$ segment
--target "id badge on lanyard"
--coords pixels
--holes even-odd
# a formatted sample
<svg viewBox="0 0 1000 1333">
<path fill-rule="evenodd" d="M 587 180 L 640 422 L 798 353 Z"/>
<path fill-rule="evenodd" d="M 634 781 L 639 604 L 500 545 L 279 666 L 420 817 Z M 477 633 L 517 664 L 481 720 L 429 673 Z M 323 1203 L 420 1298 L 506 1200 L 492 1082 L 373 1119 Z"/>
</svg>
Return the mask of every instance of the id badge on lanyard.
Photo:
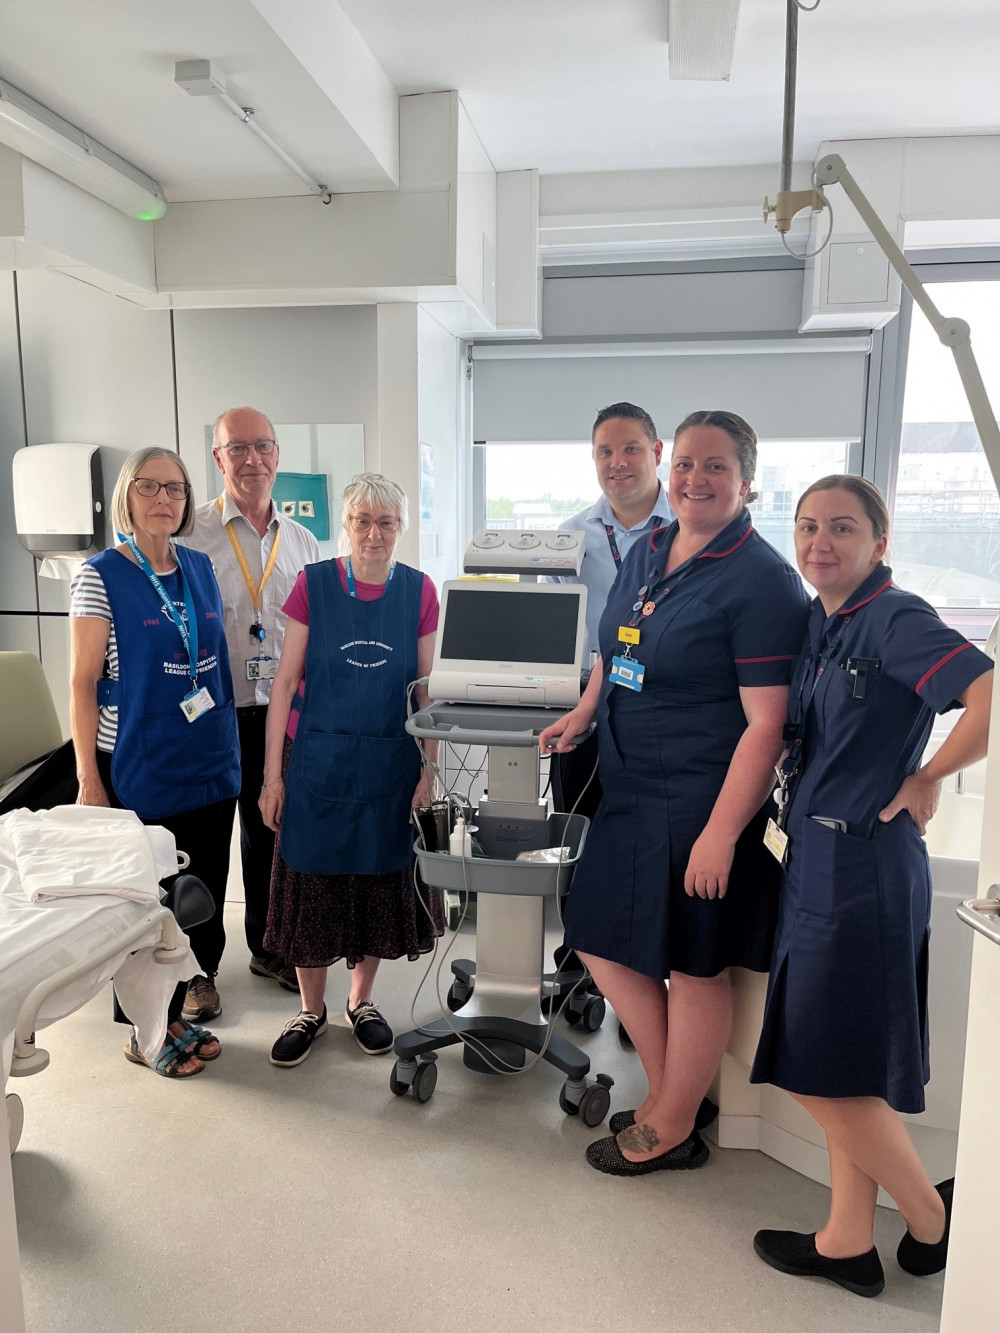
<svg viewBox="0 0 1000 1333">
<path fill-rule="evenodd" d="M 188 722 L 193 722 L 215 707 L 215 702 L 207 688 L 203 686 L 199 688 L 197 681 L 198 639 L 197 621 L 191 589 L 182 564 L 178 561 L 184 597 L 185 613 L 181 614 L 132 535 L 127 538 L 127 543 L 136 561 L 162 600 L 164 609 L 178 630 L 183 644 L 188 654 L 191 688 L 179 704 L 181 710 Z"/>
<path fill-rule="evenodd" d="M 805 691 L 805 680 L 799 691 L 799 715 L 797 721 L 786 726 L 785 740 L 788 746 L 787 753 L 775 770 L 777 784 L 772 795 L 777 808 L 777 815 L 768 819 L 763 838 L 764 845 L 781 865 L 786 859 L 790 836 L 783 829 L 790 798 L 790 787 L 801 767 L 805 735 L 805 720 L 817 688 L 826 668 L 821 652 L 817 657 L 815 669 L 807 698 L 803 699 Z M 835 655 L 839 645 L 835 643 L 828 654 L 826 663 Z"/>
</svg>

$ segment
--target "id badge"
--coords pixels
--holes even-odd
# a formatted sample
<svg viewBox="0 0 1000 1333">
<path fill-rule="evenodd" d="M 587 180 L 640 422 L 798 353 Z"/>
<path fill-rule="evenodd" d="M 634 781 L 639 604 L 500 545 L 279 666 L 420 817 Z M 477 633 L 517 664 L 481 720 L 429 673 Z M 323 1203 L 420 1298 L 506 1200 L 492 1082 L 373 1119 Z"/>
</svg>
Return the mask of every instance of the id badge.
<svg viewBox="0 0 1000 1333">
<path fill-rule="evenodd" d="M 612 670 L 609 678 L 610 682 L 636 692 L 641 692 L 643 685 L 645 666 L 631 657 L 613 656 L 612 661 Z"/>
<path fill-rule="evenodd" d="M 270 680 L 276 676 L 279 659 L 272 657 L 257 657 L 246 660 L 245 666 L 246 672 L 247 681 Z"/>
<path fill-rule="evenodd" d="M 789 839 L 787 834 L 779 828 L 774 819 L 768 818 L 763 840 L 764 844 L 780 864 L 784 863 Z"/>
<path fill-rule="evenodd" d="M 634 646 L 639 644 L 640 640 L 640 631 L 636 628 L 628 626 L 620 626 L 618 630 L 618 639 L 620 642 Z"/>
<path fill-rule="evenodd" d="M 190 691 L 180 703 L 180 707 L 189 722 L 193 722 L 215 706 L 214 701 L 206 686 L 199 689 Z"/>
</svg>

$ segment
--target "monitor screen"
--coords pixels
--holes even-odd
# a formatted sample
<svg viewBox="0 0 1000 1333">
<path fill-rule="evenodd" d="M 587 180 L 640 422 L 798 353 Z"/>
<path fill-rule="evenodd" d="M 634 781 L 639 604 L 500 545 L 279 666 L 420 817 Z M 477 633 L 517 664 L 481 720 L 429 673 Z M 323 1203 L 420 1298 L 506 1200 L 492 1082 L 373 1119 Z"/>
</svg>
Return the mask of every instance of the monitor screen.
<svg viewBox="0 0 1000 1333">
<path fill-rule="evenodd" d="M 580 598 L 572 595 L 517 595 L 486 588 L 451 588 L 448 593 L 440 654 L 441 659 L 456 659 L 534 663 L 573 664 L 575 657 Z"/>
</svg>

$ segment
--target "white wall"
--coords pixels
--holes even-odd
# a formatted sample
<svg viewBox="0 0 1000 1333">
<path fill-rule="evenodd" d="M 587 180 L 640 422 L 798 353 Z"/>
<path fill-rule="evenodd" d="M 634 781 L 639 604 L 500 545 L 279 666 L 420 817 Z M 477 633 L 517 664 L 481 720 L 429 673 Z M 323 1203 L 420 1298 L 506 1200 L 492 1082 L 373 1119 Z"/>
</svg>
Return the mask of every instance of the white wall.
<svg viewBox="0 0 1000 1333">
<path fill-rule="evenodd" d="M 464 541 L 463 506 L 462 502 L 466 452 L 459 434 L 460 362 L 461 343 L 438 323 L 428 308 L 419 307 L 417 328 L 418 394 L 418 435 L 421 454 L 421 485 L 426 488 L 424 472 L 429 467 L 430 495 L 419 493 L 411 500 L 415 515 L 420 517 L 421 565 L 439 587 L 444 579 L 454 577 L 460 572 L 460 561 Z M 424 498 L 431 499 L 429 517 L 420 512 Z"/>
</svg>

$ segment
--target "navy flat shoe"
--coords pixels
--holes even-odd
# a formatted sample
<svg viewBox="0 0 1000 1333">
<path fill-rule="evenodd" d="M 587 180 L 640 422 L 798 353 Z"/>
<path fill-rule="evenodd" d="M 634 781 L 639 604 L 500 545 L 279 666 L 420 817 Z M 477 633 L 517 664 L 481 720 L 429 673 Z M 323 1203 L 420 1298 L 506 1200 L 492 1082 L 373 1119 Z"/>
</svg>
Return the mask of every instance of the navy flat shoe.
<svg viewBox="0 0 1000 1333">
<path fill-rule="evenodd" d="M 719 1114 L 719 1107 L 708 1098 L 704 1098 L 699 1107 L 695 1119 L 694 1130 L 700 1132 L 712 1124 Z M 635 1124 L 635 1110 L 626 1110 L 614 1114 L 608 1121 L 608 1126 L 614 1135 Z"/>
<path fill-rule="evenodd" d="M 606 1174 L 631 1177 L 644 1175 L 661 1170 L 690 1170 L 702 1167 L 709 1158 L 709 1149 L 696 1132 L 678 1145 L 657 1157 L 638 1162 L 631 1162 L 623 1156 L 613 1135 L 591 1143 L 586 1151 L 587 1162 L 593 1167 Z"/>
<path fill-rule="evenodd" d="M 941 1240 L 936 1243 L 923 1243 L 915 1240 L 908 1230 L 900 1242 L 897 1251 L 897 1263 L 908 1273 L 915 1276 L 929 1276 L 943 1271 L 946 1265 L 952 1209 L 954 1177 L 937 1185 L 936 1189 L 944 1204 L 946 1215 L 945 1229 Z"/>
<path fill-rule="evenodd" d="M 867 1253 L 847 1258 L 829 1258 L 818 1253 L 815 1244 L 815 1233 L 808 1234 L 774 1230 L 761 1230 L 755 1235 L 753 1243 L 755 1252 L 765 1263 L 781 1272 L 798 1276 L 820 1277 L 831 1281 L 860 1296 L 875 1297 L 881 1293 L 885 1284 L 884 1271 L 877 1251 L 873 1246 Z"/>
</svg>

